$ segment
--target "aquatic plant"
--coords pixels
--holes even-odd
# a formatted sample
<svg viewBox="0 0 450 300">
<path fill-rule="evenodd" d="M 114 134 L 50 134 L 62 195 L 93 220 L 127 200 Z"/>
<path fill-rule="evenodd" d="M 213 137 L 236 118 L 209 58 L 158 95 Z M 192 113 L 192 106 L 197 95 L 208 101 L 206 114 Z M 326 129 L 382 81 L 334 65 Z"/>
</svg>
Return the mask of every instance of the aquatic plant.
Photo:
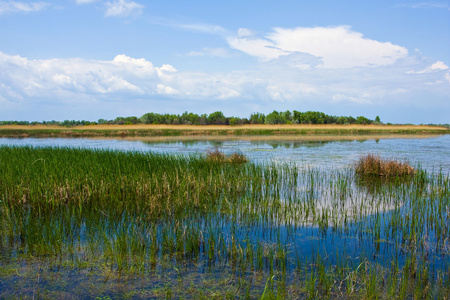
<svg viewBox="0 0 450 300">
<path fill-rule="evenodd" d="M 248 162 L 248 160 L 245 155 L 241 153 L 235 152 L 230 155 L 226 155 L 222 152 L 218 150 L 218 148 L 213 149 L 215 150 L 209 150 L 206 155 L 207 162 L 208 161 L 218 163 L 244 163 Z"/>
<path fill-rule="evenodd" d="M 364 176 L 369 176 L 392 177 L 402 177 L 406 176 L 413 175 L 415 172 L 414 168 L 405 162 L 401 162 L 387 159 L 383 159 L 379 156 L 372 154 L 368 154 L 364 156 L 361 156 L 355 164 L 355 170 L 357 174 Z"/>
<path fill-rule="evenodd" d="M 161 154 L 61 148 L 0 147 L 0 283 L 0 298 L 65 298 L 75 295 L 81 298 L 242 298 L 255 299 L 292 298 L 378 298 L 445 298 L 450 292 L 450 209 L 450 180 L 446 174 L 430 174 L 419 169 L 410 180 L 374 180 L 362 182 L 354 169 L 332 170 L 301 169 L 294 165 L 217 163 L 202 156 L 177 156 Z"/>
</svg>

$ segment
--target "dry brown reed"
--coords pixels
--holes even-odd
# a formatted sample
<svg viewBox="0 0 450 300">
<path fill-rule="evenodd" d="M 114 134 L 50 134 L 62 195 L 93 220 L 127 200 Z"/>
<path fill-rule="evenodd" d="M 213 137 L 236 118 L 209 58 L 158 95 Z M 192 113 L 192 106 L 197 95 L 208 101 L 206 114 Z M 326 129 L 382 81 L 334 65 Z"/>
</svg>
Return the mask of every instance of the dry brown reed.
<svg viewBox="0 0 450 300">
<path fill-rule="evenodd" d="M 415 169 L 406 162 L 401 162 L 393 160 L 383 159 L 380 156 L 371 154 L 366 154 L 368 155 L 363 156 L 356 162 L 355 167 L 356 173 L 360 175 L 367 176 L 390 177 L 402 177 L 412 175 L 415 173 Z"/>
<path fill-rule="evenodd" d="M 51 129 L 62 130 L 111 130 L 115 131 L 120 130 L 162 130 L 166 129 L 181 130 L 196 130 L 200 131 L 209 130 L 234 130 L 238 129 L 259 130 L 289 129 L 308 130 L 356 130 L 379 131 L 386 131 L 386 132 L 402 130 L 410 130 L 427 132 L 428 131 L 437 131 L 448 132 L 449 129 L 443 126 L 417 125 L 373 125 L 375 124 L 365 125 L 353 124 L 349 125 L 327 124 L 293 124 L 289 125 L 285 124 L 272 125 L 266 124 L 252 124 L 231 126 L 227 125 L 174 125 L 152 124 L 120 125 L 115 124 L 99 125 L 89 125 L 68 127 L 53 125 L 41 125 L 1 125 L 0 129 L 12 129 L 35 130 Z"/>
<path fill-rule="evenodd" d="M 230 155 L 226 155 L 222 152 L 220 151 L 216 148 L 215 150 L 211 150 L 207 152 L 206 157 L 208 161 L 219 163 L 243 163 L 248 162 L 248 160 L 244 154 L 236 152 Z"/>
</svg>

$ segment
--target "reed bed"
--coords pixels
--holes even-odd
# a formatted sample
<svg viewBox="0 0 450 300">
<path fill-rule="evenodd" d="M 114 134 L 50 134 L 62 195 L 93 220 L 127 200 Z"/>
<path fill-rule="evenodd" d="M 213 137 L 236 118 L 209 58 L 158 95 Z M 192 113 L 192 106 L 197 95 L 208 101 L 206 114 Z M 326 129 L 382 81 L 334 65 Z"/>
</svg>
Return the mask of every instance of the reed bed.
<svg viewBox="0 0 450 300">
<path fill-rule="evenodd" d="M 0 298 L 106 298 L 261 299 L 371 298 L 392 299 L 428 298 L 445 299 L 450 293 L 450 180 L 446 174 L 429 174 L 418 168 L 408 181 L 383 179 L 362 180 L 354 169 L 321 171 L 313 169 L 300 169 L 292 165 L 240 163 L 219 163 L 204 156 L 179 156 L 145 153 L 56 148 L 0 147 L 0 294 Z"/>
<path fill-rule="evenodd" d="M 216 148 L 216 149 L 208 151 L 206 155 L 206 160 L 211 162 L 222 163 L 244 163 L 248 162 L 248 159 L 241 153 L 235 152 L 230 155 L 224 155 L 226 154 L 220 151 Z"/>
<path fill-rule="evenodd" d="M 387 159 L 383 159 L 379 156 L 372 154 L 367 155 L 363 156 L 357 161 L 355 165 L 356 173 L 362 176 L 378 176 L 387 178 L 394 177 L 404 177 L 409 176 L 415 173 L 415 169 L 406 162 L 401 162 Z"/>
<path fill-rule="evenodd" d="M 236 126 L 220 125 L 154 125 L 138 124 L 136 125 L 97 125 L 75 126 L 70 127 L 50 125 L 4 125 L 0 126 L 0 137 L 114 137 L 118 137 L 122 138 L 127 137 L 184 137 L 227 136 L 231 137 L 248 136 L 272 136 L 287 135 L 292 137 L 305 136 L 354 136 L 355 139 L 360 135 L 384 136 L 388 137 L 392 135 L 420 135 L 424 136 L 432 134 L 448 134 L 450 131 L 447 127 L 441 126 L 413 125 L 342 125 L 331 124 L 311 125 L 302 124 L 292 125 L 240 125 Z"/>
</svg>

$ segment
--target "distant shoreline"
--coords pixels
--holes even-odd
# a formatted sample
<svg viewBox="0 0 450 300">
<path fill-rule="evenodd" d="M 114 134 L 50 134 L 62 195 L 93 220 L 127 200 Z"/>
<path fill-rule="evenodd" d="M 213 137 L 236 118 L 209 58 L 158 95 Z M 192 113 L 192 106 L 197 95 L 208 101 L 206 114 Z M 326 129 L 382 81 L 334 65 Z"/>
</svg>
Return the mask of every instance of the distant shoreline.
<svg viewBox="0 0 450 300">
<path fill-rule="evenodd" d="M 272 136 L 274 135 L 293 136 L 350 135 L 376 135 L 409 134 L 419 135 L 424 134 L 446 134 L 450 133 L 449 129 L 444 127 L 421 125 L 243 125 L 239 126 L 219 125 L 141 125 L 93 125 L 69 127 L 49 125 L 8 125 L 0 126 L 0 137 L 166 137 L 170 136 L 174 137 L 193 136 Z"/>
<path fill-rule="evenodd" d="M 90 125 L 69 127 L 50 125 L 6 125 L 0 126 L 0 137 L 118 137 L 164 137 L 209 136 L 213 137 L 234 136 L 321 136 L 326 135 L 330 136 L 375 135 L 390 135 L 394 134 L 407 135 L 450 134 L 450 129 L 445 127 L 424 125 L 302 125 L 238 125 L 234 126 L 226 125 L 146 125 L 141 124 L 137 125 Z"/>
</svg>

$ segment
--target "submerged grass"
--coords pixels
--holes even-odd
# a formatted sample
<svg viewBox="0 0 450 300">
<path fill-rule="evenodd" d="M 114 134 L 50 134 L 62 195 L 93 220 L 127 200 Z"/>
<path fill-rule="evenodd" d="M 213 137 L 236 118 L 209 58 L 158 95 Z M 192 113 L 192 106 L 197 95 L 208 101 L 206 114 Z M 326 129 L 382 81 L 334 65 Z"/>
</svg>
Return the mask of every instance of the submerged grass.
<svg viewBox="0 0 450 300">
<path fill-rule="evenodd" d="M 185 298 L 200 299 L 351 298 L 355 299 L 378 298 L 389 299 L 428 298 L 445 299 L 450 293 L 450 182 L 448 175 L 427 173 L 419 169 L 407 181 L 361 180 L 353 169 L 320 171 L 299 169 L 292 165 L 224 163 L 200 156 L 177 156 L 146 153 L 57 148 L 0 147 L 0 294 L 0 298 Z"/>
</svg>

